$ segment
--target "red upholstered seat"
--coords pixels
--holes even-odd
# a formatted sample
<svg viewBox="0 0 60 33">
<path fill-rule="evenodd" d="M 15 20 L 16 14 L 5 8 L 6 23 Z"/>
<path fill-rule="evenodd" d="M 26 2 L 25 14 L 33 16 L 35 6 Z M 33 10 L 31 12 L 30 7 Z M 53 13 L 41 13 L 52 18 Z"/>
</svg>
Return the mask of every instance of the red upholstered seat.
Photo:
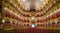
<svg viewBox="0 0 60 33">
<path fill-rule="evenodd" d="M 60 33 L 59 31 L 50 30 L 46 29 L 38 28 L 29 28 L 25 29 L 20 29 L 13 32 L 10 33 Z"/>
</svg>

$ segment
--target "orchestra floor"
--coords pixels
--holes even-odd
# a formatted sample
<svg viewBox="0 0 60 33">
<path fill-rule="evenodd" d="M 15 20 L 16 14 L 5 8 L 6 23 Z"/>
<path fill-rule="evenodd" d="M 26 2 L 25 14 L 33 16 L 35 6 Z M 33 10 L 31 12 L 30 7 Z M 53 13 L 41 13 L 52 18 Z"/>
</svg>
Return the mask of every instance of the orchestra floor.
<svg viewBox="0 0 60 33">
<path fill-rule="evenodd" d="M 10 30 L 6 30 L 2 32 L 1 32 L 2 30 L 0 32 L 2 33 L 60 33 L 60 30 L 51 29 L 47 29 L 37 28 L 29 28 L 25 29 L 18 29 Z"/>
</svg>

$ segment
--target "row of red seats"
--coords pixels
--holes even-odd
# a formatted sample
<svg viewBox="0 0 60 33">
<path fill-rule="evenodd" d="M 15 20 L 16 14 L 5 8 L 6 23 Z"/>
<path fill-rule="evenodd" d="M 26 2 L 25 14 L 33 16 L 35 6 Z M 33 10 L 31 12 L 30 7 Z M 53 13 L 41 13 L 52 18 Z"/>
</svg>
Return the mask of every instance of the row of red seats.
<svg viewBox="0 0 60 33">
<path fill-rule="evenodd" d="M 37 28 L 29 28 L 25 29 L 19 29 L 15 31 L 9 33 L 60 33 L 60 31 L 51 30 L 47 29 Z"/>
</svg>

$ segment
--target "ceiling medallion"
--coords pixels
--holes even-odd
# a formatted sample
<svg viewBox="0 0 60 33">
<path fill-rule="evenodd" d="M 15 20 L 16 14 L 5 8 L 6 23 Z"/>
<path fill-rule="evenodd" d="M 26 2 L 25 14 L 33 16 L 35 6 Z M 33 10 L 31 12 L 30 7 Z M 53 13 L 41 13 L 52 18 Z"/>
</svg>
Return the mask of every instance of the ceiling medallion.
<svg viewBox="0 0 60 33">
<path fill-rule="evenodd" d="M 42 6 L 43 2 L 43 0 L 21 0 L 21 2 L 22 2 L 25 9 L 23 10 L 28 10 L 30 12 L 36 12 L 36 8 L 38 8 Z M 21 7 L 22 7 L 22 6 L 21 5 Z"/>
<path fill-rule="evenodd" d="M 41 10 L 43 10 L 45 6 L 43 6 L 47 4 L 44 4 L 48 1 L 44 0 L 19 0 L 22 2 L 20 3 L 21 7 L 20 5 L 22 12 L 26 12 L 24 13 L 26 16 L 26 13 L 32 16 L 29 17 L 36 16 L 38 16 L 36 15 L 40 16 L 41 16 L 41 15 L 43 11 Z M 42 12 L 41 13 L 41 11 L 42 11 Z M 39 14 L 40 15 L 38 15 L 38 14 Z"/>
</svg>

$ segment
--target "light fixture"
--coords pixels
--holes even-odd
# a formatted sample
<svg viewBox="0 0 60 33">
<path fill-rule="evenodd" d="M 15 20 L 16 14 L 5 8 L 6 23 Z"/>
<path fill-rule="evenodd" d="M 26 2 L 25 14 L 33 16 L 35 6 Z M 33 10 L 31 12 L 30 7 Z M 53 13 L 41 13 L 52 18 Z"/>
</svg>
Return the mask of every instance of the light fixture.
<svg viewBox="0 0 60 33">
<path fill-rule="evenodd" d="M 15 24 L 16 26 L 17 22 L 15 22 Z"/>
<path fill-rule="evenodd" d="M 35 16 L 34 18 L 32 15 L 31 20 L 35 20 Z"/>
<path fill-rule="evenodd" d="M 35 24 L 31 24 L 31 27 L 34 28 L 35 26 Z"/>
<path fill-rule="evenodd" d="M 22 0 L 24 2 L 27 0 Z"/>
<path fill-rule="evenodd" d="M 9 22 L 12 23 L 12 21 Z"/>
<path fill-rule="evenodd" d="M 17 0 L 20 2 L 22 0 Z"/>
<path fill-rule="evenodd" d="M 2 20 L 2 23 L 6 22 L 4 21 L 6 20 Z"/>
</svg>

